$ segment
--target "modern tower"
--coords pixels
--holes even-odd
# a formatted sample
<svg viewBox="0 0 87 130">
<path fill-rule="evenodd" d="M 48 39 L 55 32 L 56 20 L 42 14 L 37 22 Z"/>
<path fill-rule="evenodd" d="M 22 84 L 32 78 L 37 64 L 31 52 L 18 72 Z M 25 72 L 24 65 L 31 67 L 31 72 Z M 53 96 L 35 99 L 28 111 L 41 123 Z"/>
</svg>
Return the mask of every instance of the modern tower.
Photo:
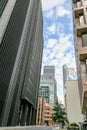
<svg viewBox="0 0 87 130">
<path fill-rule="evenodd" d="M 3 126 L 27 125 L 31 125 L 35 124 L 36 115 L 37 107 L 38 93 L 40 77 L 41 65 L 42 58 L 43 44 L 43 21 L 42 14 L 41 1 L 39 0 L 1 0 L 0 3 L 0 125 Z"/>
<path fill-rule="evenodd" d="M 86 115 L 87 115 L 87 0 L 72 0 L 73 8 L 73 15 L 74 27 L 73 25 L 74 31 L 74 39 L 75 51 L 76 61 L 77 67 L 78 79 L 79 93 L 80 97 L 80 101 L 82 109 L 83 114 Z"/>
<path fill-rule="evenodd" d="M 41 76 L 40 83 L 39 92 L 39 96 L 42 96 L 44 98 L 46 102 L 50 104 L 52 106 L 54 106 L 57 99 L 57 86 L 55 78 L 55 66 L 44 66 L 43 75 Z"/>
</svg>

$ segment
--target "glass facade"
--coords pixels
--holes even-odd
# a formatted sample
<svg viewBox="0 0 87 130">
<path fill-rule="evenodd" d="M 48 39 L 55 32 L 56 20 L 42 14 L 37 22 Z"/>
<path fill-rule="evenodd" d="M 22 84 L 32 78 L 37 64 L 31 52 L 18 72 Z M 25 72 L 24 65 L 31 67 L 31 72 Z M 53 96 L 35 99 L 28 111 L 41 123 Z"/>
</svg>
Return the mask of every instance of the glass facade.
<svg viewBox="0 0 87 130">
<path fill-rule="evenodd" d="M 54 106 L 57 99 L 57 87 L 55 77 L 55 67 L 53 66 L 44 66 L 44 72 L 42 76 L 41 75 L 40 83 L 39 92 L 39 96 L 42 96 L 45 100 L 45 101 L 51 105 L 52 106 Z"/>
</svg>

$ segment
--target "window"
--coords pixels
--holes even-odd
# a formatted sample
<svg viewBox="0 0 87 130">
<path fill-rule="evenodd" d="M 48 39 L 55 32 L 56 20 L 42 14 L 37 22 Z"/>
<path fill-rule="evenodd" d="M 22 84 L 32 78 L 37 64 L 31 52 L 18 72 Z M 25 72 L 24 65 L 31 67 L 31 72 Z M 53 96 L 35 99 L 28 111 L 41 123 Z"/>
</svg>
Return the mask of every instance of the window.
<svg viewBox="0 0 87 130">
<path fill-rule="evenodd" d="M 45 116 L 45 118 L 49 118 L 49 116 Z"/>
<path fill-rule="evenodd" d="M 82 37 L 82 46 L 85 47 L 87 46 L 87 34 L 83 34 Z"/>
<path fill-rule="evenodd" d="M 82 13 L 79 17 L 79 21 L 80 25 L 84 25 L 85 23 L 84 17 Z"/>
<path fill-rule="evenodd" d="M 82 5 L 81 1 L 78 1 L 77 3 L 77 7 L 81 7 Z"/>
<path fill-rule="evenodd" d="M 45 108 L 45 110 L 49 110 L 49 108 Z"/>
<path fill-rule="evenodd" d="M 87 0 L 83 0 L 83 5 L 87 5 Z"/>
<path fill-rule="evenodd" d="M 49 114 L 49 112 L 45 112 L 45 114 Z"/>
</svg>

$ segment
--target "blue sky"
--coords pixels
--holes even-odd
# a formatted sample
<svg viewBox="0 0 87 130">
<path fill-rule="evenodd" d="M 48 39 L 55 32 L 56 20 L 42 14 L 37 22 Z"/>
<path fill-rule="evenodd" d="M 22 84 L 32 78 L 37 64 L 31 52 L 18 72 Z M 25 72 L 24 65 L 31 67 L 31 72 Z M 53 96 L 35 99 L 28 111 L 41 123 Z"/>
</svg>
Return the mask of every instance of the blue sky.
<svg viewBox="0 0 87 130">
<path fill-rule="evenodd" d="M 62 68 L 64 64 L 65 64 L 70 67 L 75 68 L 75 61 L 74 50 L 73 33 L 72 15 L 72 0 L 42 0 L 43 15 L 44 25 L 44 48 L 43 52 L 42 67 L 42 69 L 44 65 L 55 65 L 56 74 L 55 75 L 57 83 L 57 94 L 60 100 L 63 102 L 63 77 Z"/>
</svg>

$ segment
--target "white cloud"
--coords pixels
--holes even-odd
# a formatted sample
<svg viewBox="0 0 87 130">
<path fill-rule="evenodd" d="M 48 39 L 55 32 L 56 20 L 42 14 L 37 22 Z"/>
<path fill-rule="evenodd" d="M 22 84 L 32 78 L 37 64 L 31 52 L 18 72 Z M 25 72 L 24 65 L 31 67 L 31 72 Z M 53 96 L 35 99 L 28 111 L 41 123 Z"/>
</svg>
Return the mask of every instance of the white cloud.
<svg viewBox="0 0 87 130">
<path fill-rule="evenodd" d="M 47 26 L 47 28 L 45 29 L 47 31 L 44 33 L 48 35 L 50 34 L 50 35 L 55 35 L 56 34 L 57 36 L 61 36 L 62 33 L 64 32 L 64 25 L 61 23 L 57 21 L 54 22 L 54 20 L 53 20 L 53 23 L 50 26 Z M 47 37 L 45 36 L 45 37 Z M 53 18 L 52 18 L 53 19 Z M 55 18 L 54 19 L 55 19 Z"/>
<path fill-rule="evenodd" d="M 53 17 L 54 11 L 52 8 L 51 10 L 47 11 L 45 15 L 45 17 L 49 18 Z"/>
<path fill-rule="evenodd" d="M 57 25 L 53 24 L 51 26 L 46 29 L 50 32 L 48 33 L 55 34 L 56 30 L 56 26 Z"/>
<path fill-rule="evenodd" d="M 70 15 L 70 11 L 69 10 L 64 8 L 63 6 L 59 6 L 57 9 L 57 15 L 61 17 L 65 16 L 66 15 Z"/>
<path fill-rule="evenodd" d="M 58 98 L 60 102 L 64 104 L 64 99 L 63 95 L 58 95 Z"/>
<path fill-rule="evenodd" d="M 60 100 L 64 103 L 63 94 L 63 73 L 62 68 L 65 63 L 67 66 L 76 68 L 75 65 L 74 49 L 72 37 L 73 36 L 72 33 L 72 15 L 70 6 L 71 2 L 67 0 L 42 0 L 43 11 L 44 15 L 43 15 L 45 19 L 44 20 L 44 32 L 45 32 L 44 36 L 45 38 L 44 43 L 43 60 L 42 66 L 47 65 L 55 65 L 56 72 L 55 76 L 57 81 L 57 85 L 58 91 L 57 89 L 57 94 Z M 66 20 L 64 16 L 68 16 L 66 18 Z M 69 21 L 66 23 L 64 22 Z M 67 31 L 66 29 L 67 26 Z"/>
<path fill-rule="evenodd" d="M 66 64 L 70 66 L 70 64 L 74 64 L 75 67 L 74 61 L 75 63 L 75 59 L 72 54 L 73 53 L 74 53 L 73 45 L 71 41 L 70 40 L 70 39 L 72 35 L 66 35 L 62 34 L 62 36 L 60 36 L 58 40 L 56 39 L 48 39 L 48 41 L 45 48 L 44 49 L 43 57 L 44 61 L 44 62 L 48 63 L 49 61 L 49 63 L 57 66 L 61 66 L 60 67 L 64 64 Z M 71 53 L 68 51 L 66 50 L 69 50 L 69 48 L 71 52 L 72 50 L 72 53 Z"/>
<path fill-rule="evenodd" d="M 53 48 L 55 44 L 56 45 L 57 44 L 57 40 L 55 39 L 49 39 L 47 44 L 47 48 Z"/>
<path fill-rule="evenodd" d="M 56 6 L 59 5 L 64 4 L 66 0 L 42 0 L 42 6 L 43 10 L 47 10 L 51 9 Z"/>
</svg>

